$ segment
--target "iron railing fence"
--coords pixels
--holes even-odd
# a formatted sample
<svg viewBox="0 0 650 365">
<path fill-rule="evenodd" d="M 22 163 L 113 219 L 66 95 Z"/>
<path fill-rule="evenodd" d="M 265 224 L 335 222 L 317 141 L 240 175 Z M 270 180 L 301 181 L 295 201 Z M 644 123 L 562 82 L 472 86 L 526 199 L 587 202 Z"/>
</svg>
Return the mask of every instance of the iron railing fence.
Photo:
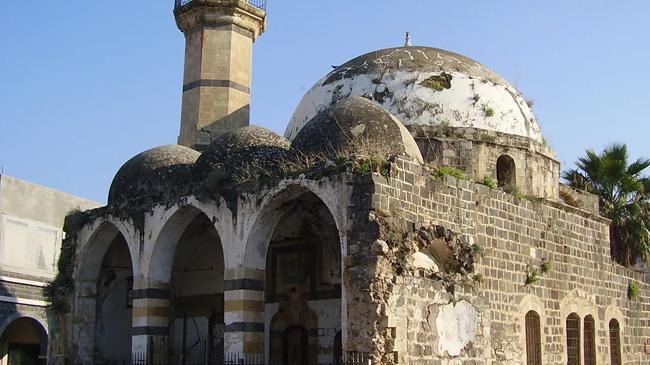
<svg viewBox="0 0 650 365">
<path fill-rule="evenodd" d="M 248 3 L 253 6 L 266 11 L 267 5 L 267 1 L 265 0 L 247 0 Z M 175 0 L 175 6 L 174 8 L 176 9 L 189 4 L 196 1 L 197 2 L 202 1 L 200 0 Z"/>
<path fill-rule="evenodd" d="M 282 360 L 276 360 L 270 359 L 266 361 L 265 354 L 241 353 L 231 353 L 217 354 L 211 356 L 193 353 L 185 357 L 179 356 L 172 358 L 148 358 L 146 353 L 134 354 L 130 362 L 124 361 L 122 365 L 290 365 L 296 362 L 286 363 Z M 372 365 L 370 358 L 367 354 L 361 353 L 347 353 L 340 358 L 336 358 L 329 361 L 322 361 L 316 360 L 305 362 L 298 362 L 303 365 Z"/>
<path fill-rule="evenodd" d="M 134 353 L 130 362 L 123 365 L 291 365 L 280 359 L 267 359 L 264 353 L 224 353 L 222 349 L 216 349 L 205 339 L 192 343 L 183 351 L 169 345 L 165 337 L 150 338 L 147 353 Z M 328 360 L 320 360 L 316 356 L 312 359 L 297 362 L 303 365 L 370 365 L 368 354 L 356 352 L 345 352 L 341 355 L 332 357 Z"/>
<path fill-rule="evenodd" d="M 157 356 L 151 357 L 151 354 L 143 353 L 134 353 L 131 359 L 118 362 L 101 362 L 105 364 L 118 365 L 291 365 L 295 364 L 306 365 L 372 365 L 370 356 L 366 353 L 348 352 L 339 358 L 335 358 L 330 361 L 317 361 L 319 360 L 300 362 L 285 362 L 281 360 L 266 360 L 265 354 L 245 353 L 233 353 L 215 354 L 211 356 L 194 352 L 189 353 L 184 356 L 181 355 L 174 357 Z M 65 365 L 94 365 L 94 362 L 65 361 Z"/>
</svg>

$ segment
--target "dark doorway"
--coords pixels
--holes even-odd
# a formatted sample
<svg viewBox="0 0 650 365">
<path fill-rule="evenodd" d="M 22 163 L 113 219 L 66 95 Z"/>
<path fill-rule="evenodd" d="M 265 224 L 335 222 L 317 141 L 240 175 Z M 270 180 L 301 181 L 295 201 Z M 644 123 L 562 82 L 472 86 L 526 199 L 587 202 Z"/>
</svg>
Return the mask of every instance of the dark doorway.
<svg viewBox="0 0 650 365">
<path fill-rule="evenodd" d="M 308 350 L 308 334 L 306 328 L 299 326 L 292 326 L 287 329 L 284 334 L 284 365 L 308 365 L 309 361 Z"/>
<path fill-rule="evenodd" d="M 1 343 L 6 344 L 8 365 L 43 365 L 46 363 L 47 351 L 47 335 L 46 331 L 39 322 L 31 318 L 23 317 L 15 320 L 8 326 L 2 336 Z"/>
<path fill-rule="evenodd" d="M 498 186 L 504 188 L 514 189 L 516 186 L 516 168 L 514 160 L 510 156 L 506 155 L 503 155 L 498 158 L 497 163 L 497 176 Z"/>
<path fill-rule="evenodd" d="M 287 202 L 270 239 L 267 255 L 265 296 L 267 308 L 274 311 L 268 332 L 269 340 L 269 359 L 276 363 L 291 364 L 316 363 L 320 361 L 326 363 L 333 363 L 335 355 L 332 350 L 337 332 L 341 331 L 341 245 L 338 231 L 334 218 L 326 205 L 314 193 L 305 193 L 291 201 Z M 318 315 L 325 312 L 329 315 Z"/>
</svg>

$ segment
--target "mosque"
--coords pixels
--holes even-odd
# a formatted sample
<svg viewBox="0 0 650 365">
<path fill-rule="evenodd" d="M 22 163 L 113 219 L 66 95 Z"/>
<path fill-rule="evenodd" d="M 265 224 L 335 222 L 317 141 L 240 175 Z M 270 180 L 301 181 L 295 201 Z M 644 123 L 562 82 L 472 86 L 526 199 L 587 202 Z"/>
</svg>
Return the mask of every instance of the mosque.
<svg viewBox="0 0 650 365">
<path fill-rule="evenodd" d="M 58 274 L 51 291 L 49 362 L 55 363 L 114 364 L 130 361 L 145 364 L 529 364 L 647 364 L 650 359 L 650 293 L 646 276 L 611 261 L 608 220 L 599 215 L 597 197 L 560 185 L 560 166 L 526 100 L 509 82 L 470 58 L 444 50 L 410 45 L 375 51 L 355 58 L 329 72 L 308 91 L 296 109 L 283 136 L 249 124 L 253 43 L 266 29 L 266 3 L 262 0 L 175 0 L 174 17 L 186 40 L 181 123 L 178 145 L 166 145 L 143 152 L 128 160 L 113 178 L 107 206 L 69 215 Z"/>
</svg>

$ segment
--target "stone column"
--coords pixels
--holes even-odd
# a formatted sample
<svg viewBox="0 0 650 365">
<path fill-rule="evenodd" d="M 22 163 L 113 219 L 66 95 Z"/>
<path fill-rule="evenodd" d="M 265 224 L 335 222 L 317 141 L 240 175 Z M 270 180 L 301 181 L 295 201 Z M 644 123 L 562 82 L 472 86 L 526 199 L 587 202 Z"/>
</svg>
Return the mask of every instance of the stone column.
<svg viewBox="0 0 650 365">
<path fill-rule="evenodd" d="M 244 273 L 236 273 L 230 270 L 226 270 L 226 278 L 224 284 L 224 300 L 225 342 L 224 351 L 228 353 L 264 354 L 265 325 L 264 320 L 265 311 L 264 298 L 265 276 L 262 270 L 240 270 Z"/>
<path fill-rule="evenodd" d="M 133 307 L 132 342 L 132 354 L 147 354 L 151 350 L 149 347 L 151 337 L 166 335 L 169 323 L 171 293 L 168 285 L 161 284 L 157 285 L 141 285 L 133 290 Z M 137 286 L 136 282 L 133 286 Z"/>
</svg>

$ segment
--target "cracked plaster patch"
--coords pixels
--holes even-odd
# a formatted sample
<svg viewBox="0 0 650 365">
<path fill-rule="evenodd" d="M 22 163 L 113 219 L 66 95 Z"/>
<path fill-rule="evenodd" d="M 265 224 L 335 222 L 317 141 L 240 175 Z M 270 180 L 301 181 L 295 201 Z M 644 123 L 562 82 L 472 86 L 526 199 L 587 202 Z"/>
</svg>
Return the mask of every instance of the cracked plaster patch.
<svg viewBox="0 0 650 365">
<path fill-rule="evenodd" d="M 461 301 L 434 308 L 430 308 L 429 322 L 435 333 L 438 338 L 437 350 L 439 354 L 446 354 L 452 357 L 456 357 L 461 355 L 462 351 L 475 341 L 478 322 L 478 314 L 473 305 L 466 301 Z"/>
</svg>

